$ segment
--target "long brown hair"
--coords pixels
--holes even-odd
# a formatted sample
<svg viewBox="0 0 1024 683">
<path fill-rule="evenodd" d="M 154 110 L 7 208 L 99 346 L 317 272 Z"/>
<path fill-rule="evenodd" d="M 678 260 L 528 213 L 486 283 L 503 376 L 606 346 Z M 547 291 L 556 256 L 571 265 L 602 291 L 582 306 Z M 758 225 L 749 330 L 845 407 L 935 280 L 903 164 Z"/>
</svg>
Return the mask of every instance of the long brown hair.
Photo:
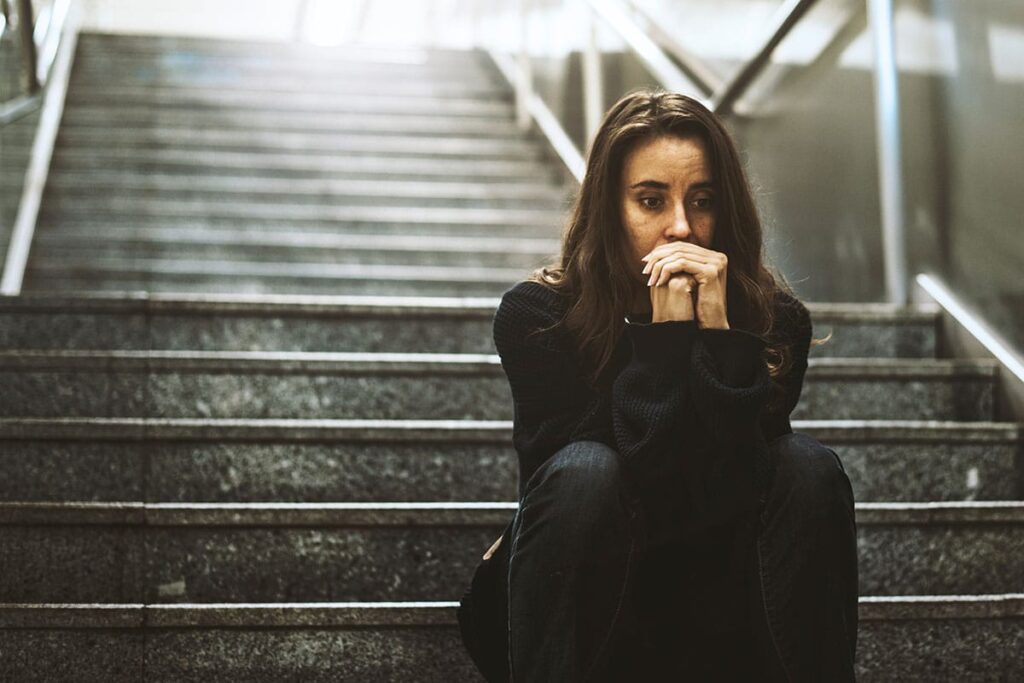
<svg viewBox="0 0 1024 683">
<path fill-rule="evenodd" d="M 789 347 L 773 345 L 770 333 L 773 327 L 773 300 L 779 290 L 794 294 L 782 275 L 774 275 L 763 262 L 762 227 L 735 144 L 718 117 L 697 101 L 684 95 L 654 90 L 638 90 L 623 96 L 606 114 L 593 141 L 588 158 L 586 172 L 563 234 L 559 261 L 534 271 L 530 278 L 553 289 L 568 299 L 565 317 L 553 327 L 564 325 L 587 362 L 587 381 L 596 386 L 612 357 L 635 293 L 636 276 L 629 239 L 620 218 L 621 176 L 626 157 L 641 141 L 660 136 L 699 137 L 704 142 L 716 194 L 717 213 L 712 248 L 728 255 L 727 298 L 730 325 L 762 336 L 769 341 L 765 354 L 770 375 L 776 379 L 787 373 L 792 362 Z"/>
</svg>

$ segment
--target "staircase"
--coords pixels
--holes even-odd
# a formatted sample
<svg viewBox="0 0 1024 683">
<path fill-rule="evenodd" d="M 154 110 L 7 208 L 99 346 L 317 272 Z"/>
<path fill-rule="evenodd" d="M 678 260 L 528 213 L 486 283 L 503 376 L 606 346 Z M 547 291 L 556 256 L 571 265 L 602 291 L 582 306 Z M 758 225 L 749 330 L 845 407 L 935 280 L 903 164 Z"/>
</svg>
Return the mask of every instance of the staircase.
<svg viewBox="0 0 1024 683">
<path fill-rule="evenodd" d="M 497 295 L 554 252 L 566 195 L 539 142 L 516 132 L 508 93 L 482 55 L 457 53 L 301 51 L 271 45 L 82 34 L 24 295 L 0 303 L 0 533 L 0 680 L 479 681 L 458 636 L 454 607 L 476 564 L 515 511 L 516 459 L 511 444 L 511 397 L 490 340 Z M 856 493 L 861 583 L 859 680 L 1013 680 L 1024 677 L 1024 492 L 1020 425 L 993 421 L 995 365 L 938 358 L 937 308 L 811 303 L 816 337 L 834 332 L 832 342 L 814 349 L 794 427 L 836 448 Z"/>
</svg>

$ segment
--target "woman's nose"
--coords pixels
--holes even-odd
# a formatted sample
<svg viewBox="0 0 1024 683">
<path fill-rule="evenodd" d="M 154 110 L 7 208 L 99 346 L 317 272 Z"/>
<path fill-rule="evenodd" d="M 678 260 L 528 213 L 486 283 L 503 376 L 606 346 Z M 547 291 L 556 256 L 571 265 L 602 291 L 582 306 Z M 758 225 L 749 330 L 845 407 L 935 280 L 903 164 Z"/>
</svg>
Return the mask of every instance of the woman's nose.
<svg viewBox="0 0 1024 683">
<path fill-rule="evenodd" d="M 671 216 L 671 223 L 668 227 L 668 234 L 681 240 L 689 237 L 691 232 L 686 215 L 685 208 L 680 205 L 676 207 Z"/>
</svg>

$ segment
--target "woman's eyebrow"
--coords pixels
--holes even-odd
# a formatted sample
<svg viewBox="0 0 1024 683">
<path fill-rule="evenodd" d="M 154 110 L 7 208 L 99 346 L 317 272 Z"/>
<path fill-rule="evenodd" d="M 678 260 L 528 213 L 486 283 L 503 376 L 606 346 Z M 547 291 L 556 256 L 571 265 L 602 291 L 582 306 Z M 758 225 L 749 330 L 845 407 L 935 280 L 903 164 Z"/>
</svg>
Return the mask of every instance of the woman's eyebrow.
<svg viewBox="0 0 1024 683">
<path fill-rule="evenodd" d="M 644 180 L 631 185 L 629 189 L 634 189 L 644 187 L 654 189 L 665 190 L 669 189 L 669 185 L 663 182 L 652 180 Z M 688 189 L 692 190 L 697 189 L 713 189 L 713 182 L 709 181 L 700 181 L 692 184 Z"/>
<path fill-rule="evenodd" d="M 655 189 L 665 190 L 669 189 L 669 185 L 663 182 L 651 180 L 643 180 L 630 186 L 630 189 L 634 189 L 644 187 Z"/>
</svg>

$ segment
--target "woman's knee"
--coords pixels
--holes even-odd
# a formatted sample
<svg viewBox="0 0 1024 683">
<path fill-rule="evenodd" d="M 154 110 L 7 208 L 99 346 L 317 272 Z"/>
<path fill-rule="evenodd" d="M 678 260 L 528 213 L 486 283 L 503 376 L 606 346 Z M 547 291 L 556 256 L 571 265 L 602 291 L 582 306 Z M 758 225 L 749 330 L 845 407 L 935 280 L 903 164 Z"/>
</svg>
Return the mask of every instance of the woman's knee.
<svg viewBox="0 0 1024 683">
<path fill-rule="evenodd" d="M 770 446 L 775 463 L 775 472 L 772 488 L 772 497 L 781 497 L 797 503 L 802 509 L 809 510 L 820 509 L 825 511 L 838 503 L 852 509 L 854 503 L 851 484 L 840 459 L 834 451 L 807 434 L 791 433 L 782 436 L 771 442 Z"/>
<path fill-rule="evenodd" d="M 527 496 L 542 489 L 548 497 L 558 505 L 572 511 L 575 518 L 585 514 L 595 517 L 605 514 L 615 507 L 614 501 L 623 499 L 624 488 L 623 471 L 617 451 L 604 443 L 592 441 L 576 441 L 563 447 L 542 464 L 534 474 L 527 486 Z"/>
</svg>

